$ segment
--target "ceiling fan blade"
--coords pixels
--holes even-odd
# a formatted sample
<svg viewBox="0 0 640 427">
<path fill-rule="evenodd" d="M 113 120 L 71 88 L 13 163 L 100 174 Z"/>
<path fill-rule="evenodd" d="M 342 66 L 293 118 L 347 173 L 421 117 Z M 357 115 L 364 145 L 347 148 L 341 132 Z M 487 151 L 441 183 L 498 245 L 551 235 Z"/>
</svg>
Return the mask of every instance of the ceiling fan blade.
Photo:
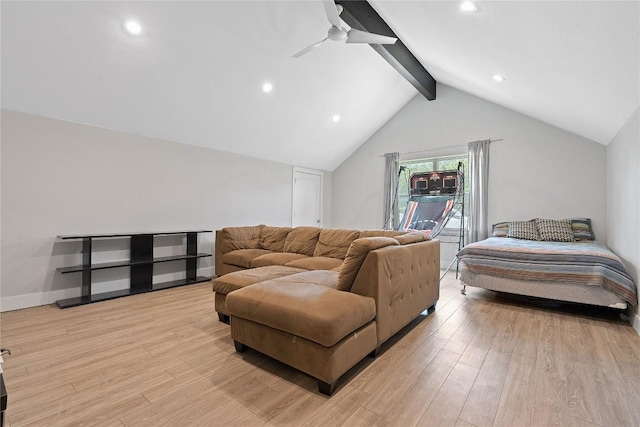
<svg viewBox="0 0 640 427">
<path fill-rule="evenodd" d="M 307 53 L 315 48 L 325 41 L 328 40 L 328 37 L 324 39 L 314 43 L 310 45 L 293 55 L 294 58 L 297 58 Z"/>
<path fill-rule="evenodd" d="M 394 44 L 397 40 L 397 38 L 371 33 L 366 32 L 355 29 L 348 30 L 348 35 L 346 43 L 357 43 L 380 44 Z"/>
<path fill-rule="evenodd" d="M 334 0 L 321 0 L 324 7 L 327 18 L 331 25 L 342 29 L 342 23 L 339 17 L 337 7 Z"/>
</svg>

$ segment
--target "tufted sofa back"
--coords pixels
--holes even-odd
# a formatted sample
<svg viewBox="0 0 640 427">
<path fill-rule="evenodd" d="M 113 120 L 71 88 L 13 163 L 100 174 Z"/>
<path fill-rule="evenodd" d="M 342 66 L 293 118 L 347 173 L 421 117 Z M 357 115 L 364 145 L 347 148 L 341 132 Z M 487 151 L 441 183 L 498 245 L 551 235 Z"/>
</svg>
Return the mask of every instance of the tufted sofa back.
<svg viewBox="0 0 640 427">
<path fill-rule="evenodd" d="M 428 306 L 439 298 L 440 250 L 440 243 L 437 239 L 404 245 L 391 245 L 370 251 L 364 260 L 353 281 L 350 292 L 374 298 L 376 306 L 376 317 L 378 342 L 382 343 L 418 316 Z"/>
</svg>

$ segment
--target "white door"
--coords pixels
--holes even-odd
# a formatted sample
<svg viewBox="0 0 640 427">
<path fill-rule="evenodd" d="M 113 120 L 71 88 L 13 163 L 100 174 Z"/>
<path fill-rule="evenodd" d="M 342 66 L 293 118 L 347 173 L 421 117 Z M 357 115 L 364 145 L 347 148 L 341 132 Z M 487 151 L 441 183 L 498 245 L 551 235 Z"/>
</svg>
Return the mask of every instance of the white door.
<svg viewBox="0 0 640 427">
<path fill-rule="evenodd" d="M 294 167 L 293 172 L 293 189 L 292 212 L 292 226 L 322 226 L 322 172 Z"/>
</svg>

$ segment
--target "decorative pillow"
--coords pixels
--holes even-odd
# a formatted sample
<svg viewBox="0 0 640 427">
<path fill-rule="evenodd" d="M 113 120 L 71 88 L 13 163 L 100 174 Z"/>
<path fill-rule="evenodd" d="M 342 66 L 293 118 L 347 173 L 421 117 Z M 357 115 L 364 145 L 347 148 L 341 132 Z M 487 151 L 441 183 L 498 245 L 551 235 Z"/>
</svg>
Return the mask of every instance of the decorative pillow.
<svg viewBox="0 0 640 427">
<path fill-rule="evenodd" d="M 547 219 L 540 219 L 538 218 L 534 221 L 537 227 L 542 241 L 567 242 L 574 242 L 574 236 L 570 219 L 555 220 Z"/>
<path fill-rule="evenodd" d="M 580 241 L 595 240 L 595 236 L 591 227 L 591 222 L 590 218 L 571 218 L 571 226 L 573 233 L 575 241 Z"/>
<path fill-rule="evenodd" d="M 509 229 L 509 222 L 501 222 L 493 225 L 492 230 L 492 237 L 507 237 Z"/>
<path fill-rule="evenodd" d="M 539 241 L 540 237 L 538 231 L 535 220 L 531 220 L 529 221 L 517 221 L 508 223 L 508 230 L 507 237 L 512 238 L 530 240 Z"/>
</svg>

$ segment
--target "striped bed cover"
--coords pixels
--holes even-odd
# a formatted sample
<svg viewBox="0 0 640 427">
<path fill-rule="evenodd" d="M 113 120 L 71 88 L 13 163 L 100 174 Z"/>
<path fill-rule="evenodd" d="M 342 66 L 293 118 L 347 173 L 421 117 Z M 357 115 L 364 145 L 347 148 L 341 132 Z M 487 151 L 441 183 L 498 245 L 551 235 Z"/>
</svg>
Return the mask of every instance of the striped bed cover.
<svg viewBox="0 0 640 427">
<path fill-rule="evenodd" d="M 584 242 L 545 242 L 515 239 L 503 237 L 491 237 L 482 241 L 469 244 L 456 254 L 466 268 L 475 273 L 528 281 L 558 282 L 585 285 L 599 286 L 611 292 L 632 305 L 637 305 L 637 292 L 633 280 L 627 272 L 619 257 L 603 245 L 594 241 Z"/>
</svg>

